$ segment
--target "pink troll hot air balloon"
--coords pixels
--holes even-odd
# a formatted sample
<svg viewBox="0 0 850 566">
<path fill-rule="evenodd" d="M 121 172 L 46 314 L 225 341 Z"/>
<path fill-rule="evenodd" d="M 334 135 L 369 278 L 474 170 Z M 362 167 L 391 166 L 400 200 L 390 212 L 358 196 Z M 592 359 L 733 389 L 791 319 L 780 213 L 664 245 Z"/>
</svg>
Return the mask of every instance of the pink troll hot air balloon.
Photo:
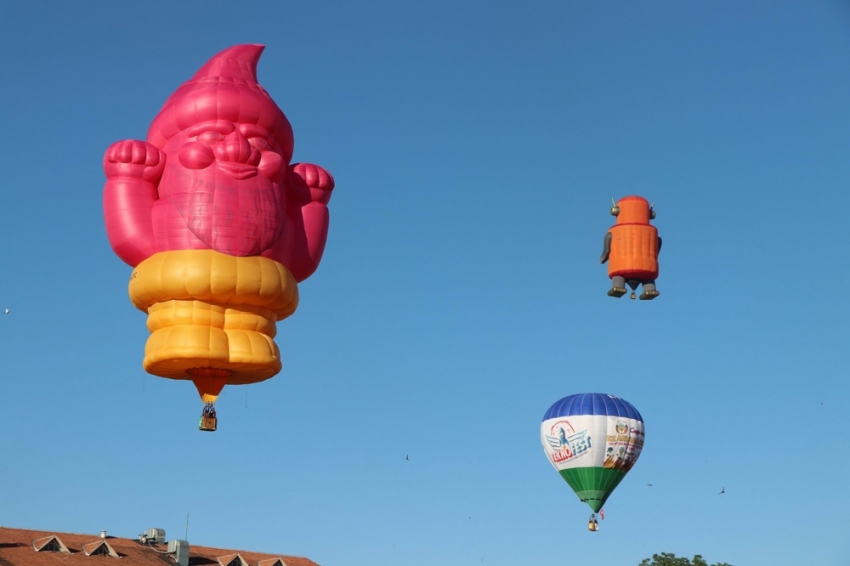
<svg viewBox="0 0 850 566">
<path fill-rule="evenodd" d="M 105 221 L 110 244 L 119 257 L 134 268 L 128 289 L 133 304 L 148 314 L 149 337 L 142 366 L 149 372 L 166 378 L 193 380 L 206 404 L 205 416 L 215 415 L 211 405 L 226 384 L 249 384 L 270 378 L 281 370 L 280 352 L 273 340 L 277 322 L 293 313 L 298 303 L 297 284 L 315 272 L 325 248 L 329 218 L 327 205 L 334 187 L 333 177 L 320 166 L 305 163 L 291 164 L 294 142 L 292 129 L 285 115 L 257 81 L 256 70 L 263 45 L 238 45 L 218 53 L 169 97 L 149 128 L 147 141 L 125 140 L 110 145 L 103 160 L 107 179 L 104 194 Z"/>
</svg>

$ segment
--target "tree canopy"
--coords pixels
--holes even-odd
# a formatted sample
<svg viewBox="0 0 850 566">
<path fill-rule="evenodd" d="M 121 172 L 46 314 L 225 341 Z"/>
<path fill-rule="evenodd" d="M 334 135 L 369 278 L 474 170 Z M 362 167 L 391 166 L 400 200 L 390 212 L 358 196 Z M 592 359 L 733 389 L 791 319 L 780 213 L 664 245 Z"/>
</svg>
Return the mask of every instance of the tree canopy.
<svg viewBox="0 0 850 566">
<path fill-rule="evenodd" d="M 640 562 L 639 566 L 732 566 L 731 564 L 725 563 L 716 563 L 711 565 L 700 555 L 695 555 L 692 560 L 685 557 L 677 557 L 672 553 L 662 553 L 660 554 L 655 554 L 650 558 L 645 559 Z"/>
</svg>

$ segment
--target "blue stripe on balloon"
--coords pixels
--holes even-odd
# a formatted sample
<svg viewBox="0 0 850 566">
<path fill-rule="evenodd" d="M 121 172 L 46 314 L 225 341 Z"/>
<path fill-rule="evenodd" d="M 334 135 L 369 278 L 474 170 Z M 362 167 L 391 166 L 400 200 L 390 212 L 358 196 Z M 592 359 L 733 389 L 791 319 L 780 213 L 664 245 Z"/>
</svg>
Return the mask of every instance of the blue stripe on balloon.
<svg viewBox="0 0 850 566">
<path fill-rule="evenodd" d="M 587 393 L 568 396 L 554 403 L 544 415 L 543 421 L 553 418 L 562 417 L 588 415 L 598 415 L 622 417 L 634 419 L 643 422 L 642 417 L 635 407 L 623 399 L 612 395 L 596 393 Z"/>
</svg>

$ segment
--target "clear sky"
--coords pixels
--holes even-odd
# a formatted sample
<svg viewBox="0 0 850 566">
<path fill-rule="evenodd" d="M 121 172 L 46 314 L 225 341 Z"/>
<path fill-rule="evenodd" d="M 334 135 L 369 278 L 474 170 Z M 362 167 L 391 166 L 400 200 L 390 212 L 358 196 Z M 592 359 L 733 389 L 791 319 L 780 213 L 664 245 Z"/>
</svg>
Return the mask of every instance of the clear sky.
<svg viewBox="0 0 850 566">
<path fill-rule="evenodd" d="M 632 565 L 656 552 L 668 552 L 745 565 L 847 564 L 850 559 L 847 429 L 850 250 L 850 3 L 835 1 L 431 1 L 235 2 L 0 3 L 0 212 L 0 309 L 0 390 L 0 525 L 131 537 L 154 526 L 182 539 L 188 510 L 190 543 L 309 556 L 324 566 L 583 564 Z M 294 125 L 296 159 L 324 165 L 336 178 L 328 246 L 318 272 L 302 284 L 298 313 L 278 325 L 284 371 L 265 383 L 223 391 L 216 434 L 197 432 L 200 400 L 191 384 L 151 377 L 141 369 L 146 319 L 127 299 L 129 268 L 110 251 L 102 217 L 103 152 L 115 140 L 143 137 L 165 98 L 218 51 L 238 43 L 266 43 L 258 77 Z M 564 395 L 589 391 L 618 394 L 642 411 L 648 436 L 640 460 L 606 505 L 600 533 L 586 532 L 587 509 L 548 463 L 538 440 L 545 409 Z M 658 300 L 647 302 L 609 299 L 607 269 L 598 263 L 611 198 L 637 193 L 655 202 L 663 248 Z"/>
</svg>

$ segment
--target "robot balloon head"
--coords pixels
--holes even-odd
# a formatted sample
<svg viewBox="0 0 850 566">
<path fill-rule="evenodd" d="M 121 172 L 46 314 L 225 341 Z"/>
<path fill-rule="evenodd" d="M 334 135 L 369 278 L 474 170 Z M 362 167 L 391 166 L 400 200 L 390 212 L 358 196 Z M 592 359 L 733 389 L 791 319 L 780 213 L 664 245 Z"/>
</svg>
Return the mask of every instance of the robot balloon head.
<svg viewBox="0 0 850 566">
<path fill-rule="evenodd" d="M 639 196 L 632 195 L 621 198 L 611 209 L 611 214 L 617 217 L 617 224 L 648 224 L 651 219 L 655 218 L 655 214 L 653 209 L 649 202 L 644 198 Z"/>
</svg>

